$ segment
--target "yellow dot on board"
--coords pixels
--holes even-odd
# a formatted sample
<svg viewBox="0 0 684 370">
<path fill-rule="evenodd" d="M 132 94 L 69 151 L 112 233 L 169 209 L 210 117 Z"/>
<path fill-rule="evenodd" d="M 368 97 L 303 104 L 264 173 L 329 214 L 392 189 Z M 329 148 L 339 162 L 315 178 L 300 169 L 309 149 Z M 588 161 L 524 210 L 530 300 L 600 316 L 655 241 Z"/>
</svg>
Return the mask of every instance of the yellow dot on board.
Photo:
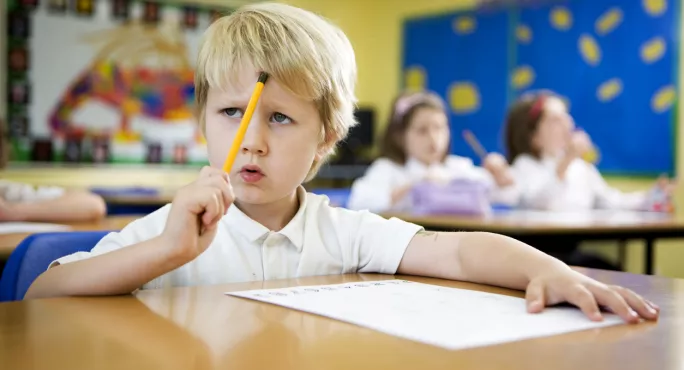
<svg viewBox="0 0 684 370">
<path fill-rule="evenodd" d="M 668 7 L 667 0 L 642 0 L 642 4 L 644 9 L 649 16 L 655 17 L 663 15 L 666 11 Z"/>
<path fill-rule="evenodd" d="M 534 70 L 529 66 L 520 66 L 515 69 L 512 74 L 511 78 L 511 82 L 513 86 L 517 89 L 524 89 L 531 85 L 534 81 L 536 77 Z"/>
<path fill-rule="evenodd" d="M 584 34 L 580 36 L 578 43 L 579 50 L 582 57 L 587 64 L 594 66 L 598 65 L 600 63 L 602 56 L 601 50 L 597 42 L 592 36 L 587 34 Z"/>
<path fill-rule="evenodd" d="M 569 30 L 572 26 L 573 21 L 572 14 L 568 8 L 560 6 L 552 8 L 550 15 L 550 21 L 552 26 L 558 30 L 563 31 Z"/>
<path fill-rule="evenodd" d="M 405 72 L 405 89 L 414 91 L 419 90 L 424 90 L 426 86 L 426 82 L 427 78 L 426 73 L 423 67 L 419 66 L 413 66 L 408 68 Z"/>
<path fill-rule="evenodd" d="M 595 24 L 595 29 L 597 34 L 602 36 L 608 34 L 614 30 L 622 23 L 624 15 L 621 9 L 617 7 L 614 7 L 609 9 L 600 16 L 597 20 Z"/>
<path fill-rule="evenodd" d="M 462 35 L 473 33 L 475 31 L 477 24 L 476 18 L 469 16 L 460 16 L 455 18 L 452 25 L 454 30 L 457 34 Z"/>
<path fill-rule="evenodd" d="M 613 100 L 620 95 L 623 89 L 623 85 L 622 81 L 618 78 L 613 78 L 604 82 L 598 87 L 597 92 L 597 96 L 598 100 L 605 103 Z"/>
<path fill-rule="evenodd" d="M 519 42 L 523 44 L 529 44 L 532 40 L 532 30 L 526 25 L 521 24 L 516 27 L 516 37 L 518 41 Z"/>
<path fill-rule="evenodd" d="M 651 106 L 653 111 L 657 113 L 662 113 L 666 111 L 671 108 L 674 103 L 676 99 L 676 92 L 674 86 L 668 85 L 663 87 L 656 91 L 651 100 Z"/>
<path fill-rule="evenodd" d="M 655 37 L 643 43 L 640 49 L 640 54 L 642 61 L 649 64 L 653 63 L 661 59 L 665 53 L 666 49 L 666 43 L 662 37 Z"/>
<path fill-rule="evenodd" d="M 467 114 L 475 112 L 480 109 L 480 96 L 478 87 L 470 82 L 454 82 L 449 88 L 448 95 L 450 106 L 455 114 Z"/>
</svg>

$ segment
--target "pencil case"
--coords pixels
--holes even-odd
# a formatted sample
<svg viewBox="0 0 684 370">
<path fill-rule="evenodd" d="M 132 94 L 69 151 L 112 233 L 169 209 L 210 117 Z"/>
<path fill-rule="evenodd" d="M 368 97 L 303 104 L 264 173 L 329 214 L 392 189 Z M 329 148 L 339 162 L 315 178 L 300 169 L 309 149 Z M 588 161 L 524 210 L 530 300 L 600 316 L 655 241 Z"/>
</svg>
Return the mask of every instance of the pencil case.
<svg viewBox="0 0 684 370">
<path fill-rule="evenodd" d="M 462 179 L 457 179 L 445 184 L 440 184 L 432 182 L 422 182 L 415 185 L 411 191 L 412 213 L 425 215 L 429 214 L 464 215 L 469 215 L 480 216 L 490 214 L 493 210 L 489 199 L 491 189 L 481 182 Z"/>
</svg>

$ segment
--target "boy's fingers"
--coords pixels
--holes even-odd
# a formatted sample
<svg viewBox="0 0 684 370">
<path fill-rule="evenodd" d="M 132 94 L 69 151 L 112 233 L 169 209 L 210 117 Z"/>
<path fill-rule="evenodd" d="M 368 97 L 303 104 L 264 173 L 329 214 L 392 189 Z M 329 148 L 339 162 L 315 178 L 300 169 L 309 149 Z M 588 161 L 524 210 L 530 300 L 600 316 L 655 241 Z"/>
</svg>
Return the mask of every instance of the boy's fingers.
<svg viewBox="0 0 684 370">
<path fill-rule="evenodd" d="M 599 310 L 598 305 L 593 295 L 587 288 L 582 285 L 578 285 L 570 292 L 569 292 L 567 301 L 575 305 L 581 309 L 585 314 L 589 318 L 594 321 L 602 321 L 602 316 Z"/>
<path fill-rule="evenodd" d="M 657 319 L 658 315 L 658 310 L 643 298 L 631 290 L 623 287 L 616 286 L 611 288 L 624 299 L 629 306 L 639 314 L 643 319 L 653 320 Z"/>
<path fill-rule="evenodd" d="M 204 211 L 202 215 L 202 222 L 204 225 L 208 225 L 212 224 L 217 215 L 220 215 L 220 201 L 215 191 L 205 192 L 202 202 L 204 207 Z"/>
<path fill-rule="evenodd" d="M 594 295 L 599 304 L 607 308 L 614 313 L 621 317 L 624 321 L 632 323 L 638 321 L 639 318 L 637 314 L 627 303 L 623 297 L 614 290 L 602 285 L 597 285 L 595 286 L 591 286 L 590 289 Z"/>
<path fill-rule="evenodd" d="M 535 282 L 537 281 L 532 281 L 529 285 L 526 292 L 526 299 L 528 312 L 533 313 L 538 313 L 542 311 L 545 305 L 544 290 L 544 286 L 540 283 Z"/>
</svg>

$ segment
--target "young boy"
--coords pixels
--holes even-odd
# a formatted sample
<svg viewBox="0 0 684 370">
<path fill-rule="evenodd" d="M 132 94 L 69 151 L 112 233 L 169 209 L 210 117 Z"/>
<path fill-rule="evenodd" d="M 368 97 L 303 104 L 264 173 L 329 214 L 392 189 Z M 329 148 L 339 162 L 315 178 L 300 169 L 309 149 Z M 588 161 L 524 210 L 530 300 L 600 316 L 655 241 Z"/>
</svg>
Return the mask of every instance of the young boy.
<svg viewBox="0 0 684 370">
<path fill-rule="evenodd" d="M 513 239 L 489 233 L 436 233 L 423 231 L 421 227 L 396 219 L 385 219 L 374 214 L 330 207 L 327 198 L 307 193 L 300 184 L 314 176 L 323 161 L 352 126 L 356 72 L 354 51 L 343 32 L 313 13 L 286 5 L 261 3 L 247 6 L 211 24 L 200 47 L 195 80 L 199 119 L 207 139 L 211 167 L 203 168 L 197 180 L 179 191 L 171 204 L 133 223 L 120 232 L 107 235 L 91 252 L 74 254 L 57 260 L 30 288 L 26 298 L 57 296 L 128 294 L 139 289 L 299 277 L 303 276 L 365 272 L 418 275 L 495 285 L 526 290 L 529 312 L 540 312 L 545 306 L 568 301 L 580 307 L 591 320 L 601 320 L 599 305 L 605 306 L 629 322 L 658 318 L 658 307 L 625 288 L 604 285 L 573 270 L 559 261 Z M 221 169 L 257 79 L 262 70 L 270 74 L 231 173 L 225 174 Z"/>
</svg>

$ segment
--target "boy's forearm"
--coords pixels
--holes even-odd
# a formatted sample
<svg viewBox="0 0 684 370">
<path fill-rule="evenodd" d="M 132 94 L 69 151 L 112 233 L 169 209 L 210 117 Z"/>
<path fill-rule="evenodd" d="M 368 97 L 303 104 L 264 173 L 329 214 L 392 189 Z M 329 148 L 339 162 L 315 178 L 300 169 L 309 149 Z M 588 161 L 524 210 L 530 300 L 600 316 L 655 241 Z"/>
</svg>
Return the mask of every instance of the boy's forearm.
<svg viewBox="0 0 684 370">
<path fill-rule="evenodd" d="M 60 296 L 84 296 L 129 294 L 148 282 L 160 276 L 181 266 L 185 261 L 179 256 L 173 256 L 168 253 L 166 244 L 160 236 L 147 241 L 84 260 L 68 263 L 54 267 L 45 272 L 37 278 L 26 293 L 26 298 L 42 298 Z"/>
<path fill-rule="evenodd" d="M 462 274 L 465 280 L 485 284 L 500 286 L 515 289 L 525 289 L 531 278 L 551 267 L 556 267 L 564 264 L 560 261 L 528 245 L 506 236 L 491 233 L 479 232 L 465 232 L 452 234 L 458 237 L 458 253 Z"/>
<path fill-rule="evenodd" d="M 12 213 L 18 221 L 35 221 L 52 222 L 75 221 L 86 221 L 104 217 L 106 214 L 106 206 L 103 200 L 99 196 L 86 192 L 69 192 L 56 199 L 32 202 L 28 202 L 16 203 L 12 205 Z"/>
</svg>

